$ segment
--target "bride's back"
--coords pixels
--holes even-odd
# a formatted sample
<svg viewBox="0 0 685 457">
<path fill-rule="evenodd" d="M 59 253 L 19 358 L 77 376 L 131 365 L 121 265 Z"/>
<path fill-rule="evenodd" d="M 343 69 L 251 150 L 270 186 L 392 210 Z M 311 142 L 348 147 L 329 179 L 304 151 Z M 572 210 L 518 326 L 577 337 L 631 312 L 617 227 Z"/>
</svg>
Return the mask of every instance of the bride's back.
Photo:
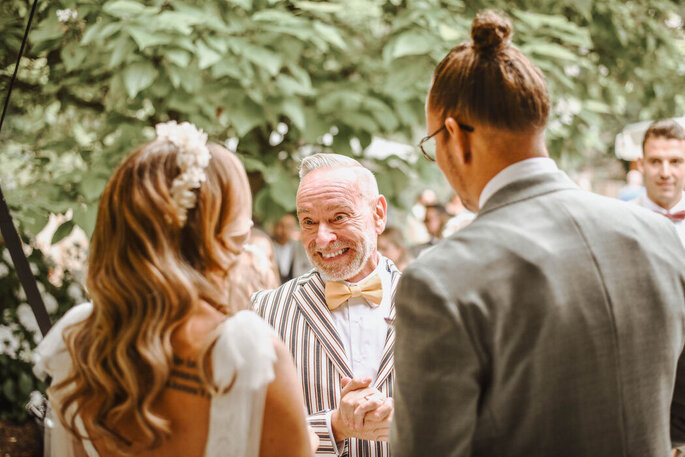
<svg viewBox="0 0 685 457">
<path fill-rule="evenodd" d="M 165 388 L 155 400 L 152 408 L 159 416 L 168 419 L 171 425 L 171 432 L 167 440 L 154 449 L 140 451 L 135 454 L 140 457 L 203 457 L 210 428 L 210 416 L 211 398 L 200 371 L 199 358 L 202 354 L 207 336 L 213 334 L 227 316 L 205 303 L 201 303 L 197 311 L 172 334 L 171 340 L 174 354 L 173 366 Z M 118 433 L 130 441 L 134 441 L 138 432 L 128 421 L 124 420 L 117 429 Z M 123 457 L 120 453 L 111 451 L 101 443 L 96 442 L 95 446 L 100 457 Z M 211 372 L 211 363 L 207 370 Z"/>
</svg>

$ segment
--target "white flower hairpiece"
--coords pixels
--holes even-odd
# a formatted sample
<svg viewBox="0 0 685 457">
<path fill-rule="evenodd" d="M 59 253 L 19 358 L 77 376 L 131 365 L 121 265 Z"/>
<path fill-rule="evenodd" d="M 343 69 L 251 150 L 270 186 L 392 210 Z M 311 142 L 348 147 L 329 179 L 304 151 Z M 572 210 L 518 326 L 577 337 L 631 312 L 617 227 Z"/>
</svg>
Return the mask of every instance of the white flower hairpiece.
<svg viewBox="0 0 685 457">
<path fill-rule="evenodd" d="M 179 124 L 175 121 L 157 124 L 155 128 L 158 139 L 164 139 L 172 143 L 179 150 L 177 160 L 182 173 L 172 181 L 171 191 L 172 197 L 179 207 L 178 214 L 179 221 L 182 227 L 187 219 L 187 212 L 195 206 L 197 197 L 193 190 L 199 188 L 202 182 L 206 181 L 205 169 L 209 163 L 211 156 L 207 146 L 207 134 L 189 122 Z"/>
</svg>

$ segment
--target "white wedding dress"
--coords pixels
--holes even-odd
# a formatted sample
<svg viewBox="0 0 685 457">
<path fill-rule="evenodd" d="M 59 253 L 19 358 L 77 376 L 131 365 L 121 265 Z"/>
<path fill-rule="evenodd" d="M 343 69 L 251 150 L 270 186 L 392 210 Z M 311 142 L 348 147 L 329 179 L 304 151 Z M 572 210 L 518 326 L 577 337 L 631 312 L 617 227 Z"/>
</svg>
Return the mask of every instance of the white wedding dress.
<svg viewBox="0 0 685 457">
<path fill-rule="evenodd" d="M 273 365 L 276 359 L 272 340 L 273 330 L 252 311 L 241 311 L 228 319 L 222 324 L 223 328 L 212 353 L 214 380 L 219 389 L 228 386 L 237 372 L 235 383 L 229 393 L 212 397 L 210 413 L 210 426 L 204 457 L 258 457 L 267 385 L 274 379 Z M 62 381 L 70 372 L 71 360 L 62 336 L 66 327 L 86 319 L 92 309 L 92 303 L 75 306 L 58 322 L 41 342 L 36 351 L 36 364 L 33 371 L 40 377 L 51 376 L 53 384 Z M 51 456 L 68 457 L 74 454 L 70 436 L 58 420 L 54 418 L 49 439 L 45 439 Z M 84 439 L 83 443 L 89 457 L 98 457 L 98 453 L 90 441 Z M 83 424 L 78 417 L 76 423 L 84 434 Z M 53 409 L 59 400 L 51 397 Z"/>
</svg>

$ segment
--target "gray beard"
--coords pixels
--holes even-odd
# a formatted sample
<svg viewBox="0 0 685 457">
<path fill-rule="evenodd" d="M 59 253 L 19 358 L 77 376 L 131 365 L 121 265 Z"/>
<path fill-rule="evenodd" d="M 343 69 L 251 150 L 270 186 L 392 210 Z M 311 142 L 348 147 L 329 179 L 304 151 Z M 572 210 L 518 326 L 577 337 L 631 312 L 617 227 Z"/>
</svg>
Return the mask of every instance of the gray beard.
<svg viewBox="0 0 685 457">
<path fill-rule="evenodd" d="M 364 267 L 371 256 L 377 249 L 377 243 L 370 237 L 365 237 L 361 245 L 362 253 L 361 259 L 354 269 L 349 269 L 359 257 L 356 255 L 352 262 L 344 267 L 338 272 L 330 274 L 322 270 L 312 258 L 307 250 L 306 251 L 308 258 L 315 269 L 325 281 L 344 281 L 357 275 Z"/>
</svg>

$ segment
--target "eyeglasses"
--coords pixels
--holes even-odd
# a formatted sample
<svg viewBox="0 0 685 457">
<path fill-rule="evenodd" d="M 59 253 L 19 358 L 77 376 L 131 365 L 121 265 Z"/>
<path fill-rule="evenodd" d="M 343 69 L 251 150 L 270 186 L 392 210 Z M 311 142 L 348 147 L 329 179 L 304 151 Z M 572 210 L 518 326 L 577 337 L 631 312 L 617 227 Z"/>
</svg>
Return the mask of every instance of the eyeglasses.
<svg viewBox="0 0 685 457">
<path fill-rule="evenodd" d="M 422 153 L 425 158 L 431 162 L 435 162 L 436 144 L 435 136 L 446 128 L 445 124 L 443 124 L 442 127 L 433 133 L 425 137 L 419 142 L 418 146 Z M 474 128 L 471 126 L 457 122 L 458 126 L 463 130 L 469 132 L 473 132 Z"/>
</svg>

